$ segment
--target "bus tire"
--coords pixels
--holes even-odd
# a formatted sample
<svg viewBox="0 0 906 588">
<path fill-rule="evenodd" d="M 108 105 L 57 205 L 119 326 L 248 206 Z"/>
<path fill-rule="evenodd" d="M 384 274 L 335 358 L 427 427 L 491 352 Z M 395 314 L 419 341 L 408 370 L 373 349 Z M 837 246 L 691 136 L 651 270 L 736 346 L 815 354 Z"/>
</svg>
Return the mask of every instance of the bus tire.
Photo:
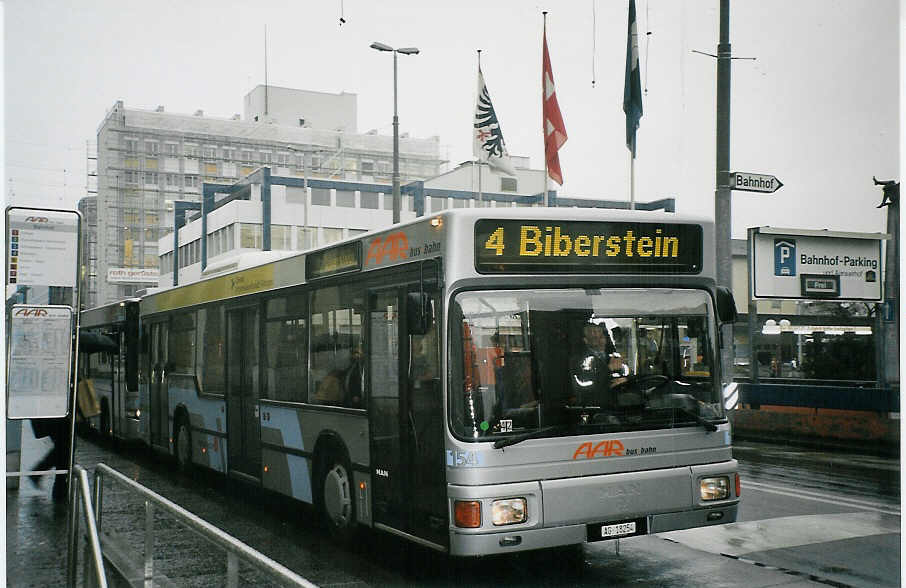
<svg viewBox="0 0 906 588">
<path fill-rule="evenodd" d="M 174 426 L 174 434 L 173 451 L 177 467 L 181 472 L 189 472 L 192 462 L 192 445 L 191 430 L 189 424 L 189 419 L 184 411 L 178 411 Z"/>
<path fill-rule="evenodd" d="M 351 543 L 356 533 L 357 526 L 352 471 L 348 460 L 340 451 L 333 449 L 324 454 L 320 461 L 318 484 L 318 510 L 323 522 L 332 538 L 340 543 L 345 544 Z"/>
</svg>

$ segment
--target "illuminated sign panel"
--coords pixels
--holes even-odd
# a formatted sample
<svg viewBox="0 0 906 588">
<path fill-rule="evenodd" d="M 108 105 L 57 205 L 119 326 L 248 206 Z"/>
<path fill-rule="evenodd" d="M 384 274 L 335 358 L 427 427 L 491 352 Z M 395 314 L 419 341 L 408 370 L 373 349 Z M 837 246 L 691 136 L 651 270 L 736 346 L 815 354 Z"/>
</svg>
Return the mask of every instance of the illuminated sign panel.
<svg viewBox="0 0 906 588">
<path fill-rule="evenodd" d="M 832 298 L 840 296 L 840 275 L 835 275 L 801 274 L 801 294 L 805 297 Z"/>
<path fill-rule="evenodd" d="M 696 274 L 702 271 L 702 227 L 694 224 L 624 222 L 483 220 L 475 222 L 475 268 L 482 273 L 552 273 L 664 274 Z"/>
<path fill-rule="evenodd" d="M 306 258 L 306 279 L 313 279 L 361 269 L 361 242 L 353 242 L 326 250 L 308 254 Z"/>
</svg>

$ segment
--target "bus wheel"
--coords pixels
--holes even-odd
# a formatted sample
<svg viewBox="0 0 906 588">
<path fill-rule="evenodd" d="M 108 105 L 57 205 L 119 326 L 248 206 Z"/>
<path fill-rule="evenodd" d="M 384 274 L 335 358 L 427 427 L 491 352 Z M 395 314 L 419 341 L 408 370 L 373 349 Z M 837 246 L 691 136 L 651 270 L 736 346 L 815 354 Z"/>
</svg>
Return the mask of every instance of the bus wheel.
<svg viewBox="0 0 906 588">
<path fill-rule="evenodd" d="M 328 456 L 322 463 L 320 482 L 320 505 L 321 514 L 331 536 L 342 543 L 350 542 L 354 535 L 356 527 L 355 506 L 351 469 L 345 459 L 339 458 L 334 454 Z"/>
<path fill-rule="evenodd" d="M 192 447 L 191 432 L 187 418 L 183 412 L 180 412 L 175 423 L 174 454 L 179 470 L 185 472 L 189 470 L 192 462 Z"/>
</svg>

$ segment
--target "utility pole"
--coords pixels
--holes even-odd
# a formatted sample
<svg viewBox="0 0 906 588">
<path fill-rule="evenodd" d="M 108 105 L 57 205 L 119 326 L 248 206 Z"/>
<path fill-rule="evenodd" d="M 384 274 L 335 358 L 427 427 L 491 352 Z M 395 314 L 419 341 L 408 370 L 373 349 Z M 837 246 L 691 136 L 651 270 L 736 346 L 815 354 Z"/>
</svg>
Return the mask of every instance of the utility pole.
<svg viewBox="0 0 906 588">
<path fill-rule="evenodd" d="M 893 180 L 881 181 L 874 179 L 874 183 L 883 187 L 883 196 L 881 204 L 877 208 L 887 207 L 887 232 L 889 236 L 886 247 L 883 297 L 885 302 L 878 307 L 879 317 L 875 324 L 879 329 L 875 335 L 877 343 L 875 348 L 878 356 L 878 378 L 880 387 L 892 388 L 899 385 L 899 323 L 900 319 L 899 302 L 899 183 Z"/>
<path fill-rule="evenodd" d="M 731 47 L 729 40 L 729 0 L 720 0 L 719 25 L 719 43 L 717 49 L 716 143 L 716 185 L 715 196 L 716 264 L 717 284 L 732 289 L 732 260 L 731 239 L 732 235 L 731 214 L 730 161 Z M 722 364 L 725 381 L 731 381 L 734 362 L 733 341 L 733 325 L 722 326 L 724 346 L 721 351 Z M 754 341 L 750 341 L 750 345 L 754 345 Z"/>
</svg>

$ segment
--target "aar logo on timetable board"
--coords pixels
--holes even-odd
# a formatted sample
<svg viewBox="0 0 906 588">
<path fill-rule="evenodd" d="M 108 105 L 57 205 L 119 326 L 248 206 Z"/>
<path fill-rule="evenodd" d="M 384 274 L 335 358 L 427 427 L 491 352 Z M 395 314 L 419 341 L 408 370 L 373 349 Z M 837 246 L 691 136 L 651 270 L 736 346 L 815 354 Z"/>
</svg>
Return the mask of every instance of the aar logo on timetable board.
<svg viewBox="0 0 906 588">
<path fill-rule="evenodd" d="M 774 241 L 774 276 L 796 276 L 796 240 L 787 238 L 776 238 Z"/>
</svg>

